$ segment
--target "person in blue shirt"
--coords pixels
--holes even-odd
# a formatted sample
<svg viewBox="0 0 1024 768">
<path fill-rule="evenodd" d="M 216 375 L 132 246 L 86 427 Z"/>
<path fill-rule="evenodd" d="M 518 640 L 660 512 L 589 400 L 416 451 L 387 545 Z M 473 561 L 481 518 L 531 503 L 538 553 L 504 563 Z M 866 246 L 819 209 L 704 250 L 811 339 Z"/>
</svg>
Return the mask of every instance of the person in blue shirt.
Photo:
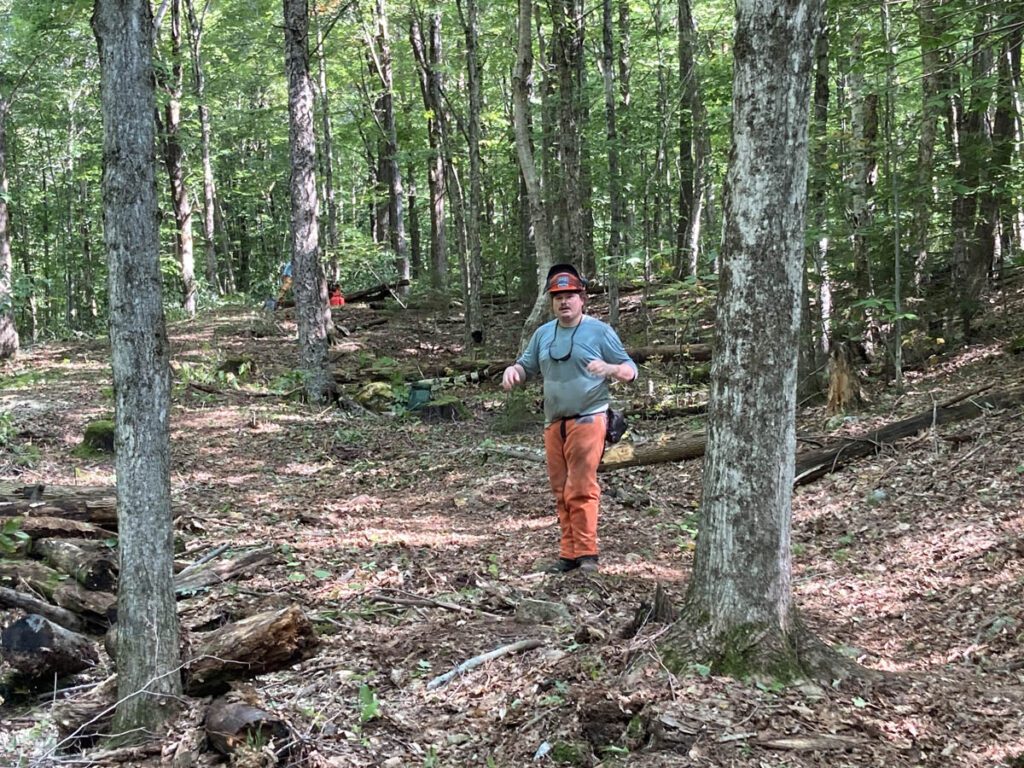
<svg viewBox="0 0 1024 768">
<path fill-rule="evenodd" d="M 544 438 L 548 472 L 561 530 L 559 558 L 548 570 L 562 572 L 578 569 L 592 572 L 597 570 L 599 557 L 597 531 L 600 488 L 597 479 L 597 469 L 603 454 L 610 397 L 609 381 L 634 381 L 639 372 L 614 329 L 606 323 L 584 314 L 586 299 L 586 282 L 571 264 L 556 264 L 548 273 L 547 286 L 555 319 L 537 328 L 526 348 L 513 365 L 505 369 L 502 382 L 504 389 L 509 390 L 540 374 L 543 378 L 545 423 Z"/>
</svg>

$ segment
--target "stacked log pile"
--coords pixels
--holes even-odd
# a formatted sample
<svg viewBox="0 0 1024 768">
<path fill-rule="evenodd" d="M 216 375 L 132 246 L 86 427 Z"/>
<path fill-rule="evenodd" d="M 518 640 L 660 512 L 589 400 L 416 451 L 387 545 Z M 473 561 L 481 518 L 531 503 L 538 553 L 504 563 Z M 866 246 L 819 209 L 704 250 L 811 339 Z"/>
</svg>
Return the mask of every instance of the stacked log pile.
<svg viewBox="0 0 1024 768">
<path fill-rule="evenodd" d="M 115 665 L 118 569 L 115 492 L 109 488 L 72 488 L 0 485 L 0 529 L 4 530 L 5 555 L 0 557 L 0 659 L 21 688 L 53 689 L 54 681 L 83 673 L 94 675 L 106 665 L 101 648 Z M 198 632 L 183 618 L 183 666 L 183 685 L 190 696 L 226 694 L 232 682 L 286 667 L 311 656 L 319 643 L 312 624 L 300 608 L 295 605 L 247 615 L 210 631 Z M 233 554 L 225 544 L 192 563 L 176 565 L 175 592 L 180 599 L 204 592 L 276 561 L 276 550 L 269 547 Z M 91 693 L 63 703 L 58 719 L 62 738 L 70 745 L 84 746 L 93 743 L 110 723 L 117 685 L 108 683 L 96 687 Z M 257 709 L 227 706 L 220 702 L 209 720 L 216 732 L 210 741 L 218 750 L 245 741 L 248 730 L 280 732 L 284 725 Z"/>
</svg>

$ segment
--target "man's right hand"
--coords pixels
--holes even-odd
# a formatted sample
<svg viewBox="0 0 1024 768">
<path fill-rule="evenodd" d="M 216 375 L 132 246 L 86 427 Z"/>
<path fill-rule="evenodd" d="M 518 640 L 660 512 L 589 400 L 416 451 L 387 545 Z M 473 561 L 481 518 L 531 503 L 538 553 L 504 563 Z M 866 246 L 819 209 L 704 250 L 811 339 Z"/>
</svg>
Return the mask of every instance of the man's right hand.
<svg viewBox="0 0 1024 768">
<path fill-rule="evenodd" d="M 525 370 L 517 363 L 506 368 L 503 375 L 502 385 L 505 390 L 510 390 L 522 383 L 525 379 Z"/>
</svg>

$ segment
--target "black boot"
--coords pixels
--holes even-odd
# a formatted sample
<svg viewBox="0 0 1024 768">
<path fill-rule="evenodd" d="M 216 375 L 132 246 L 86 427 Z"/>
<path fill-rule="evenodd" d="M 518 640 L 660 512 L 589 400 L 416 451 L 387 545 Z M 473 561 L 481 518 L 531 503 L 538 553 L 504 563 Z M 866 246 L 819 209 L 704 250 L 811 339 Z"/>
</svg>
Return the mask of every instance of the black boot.
<svg viewBox="0 0 1024 768">
<path fill-rule="evenodd" d="M 577 559 L 576 563 L 581 572 L 595 573 L 599 570 L 598 565 L 598 558 L 597 554 L 592 556 L 582 556 Z"/>
<path fill-rule="evenodd" d="M 560 558 L 544 569 L 547 573 L 566 573 L 580 567 L 580 563 L 577 559 Z"/>
</svg>

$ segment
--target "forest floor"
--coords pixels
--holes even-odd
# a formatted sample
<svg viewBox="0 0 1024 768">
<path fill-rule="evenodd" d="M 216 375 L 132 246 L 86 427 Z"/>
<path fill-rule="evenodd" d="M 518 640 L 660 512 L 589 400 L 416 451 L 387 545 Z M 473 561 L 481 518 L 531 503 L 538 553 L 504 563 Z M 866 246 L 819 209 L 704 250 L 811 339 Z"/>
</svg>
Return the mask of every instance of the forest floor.
<svg viewBox="0 0 1024 768">
<path fill-rule="evenodd" d="M 246 696 L 289 723 L 301 745 L 292 764 L 352 766 L 765 766 L 1024 766 L 1024 424 L 1020 407 L 929 430 L 795 490 L 793 516 L 793 590 L 806 625 L 842 653 L 883 674 L 875 681 L 778 683 L 717 677 L 700 667 L 677 677 L 660 664 L 659 645 L 669 627 L 641 619 L 659 584 L 680 604 L 691 567 L 703 462 L 696 460 L 602 472 L 601 573 L 552 575 L 535 572 L 538 563 L 557 555 L 558 528 L 541 456 L 539 388 L 507 396 L 496 379 L 444 388 L 469 409 L 460 420 L 428 424 L 413 413 L 366 415 L 335 408 L 312 409 L 279 393 L 297 365 L 295 325 L 284 310 L 271 323 L 256 309 L 235 307 L 173 324 L 172 494 L 184 562 L 224 545 L 233 553 L 272 544 L 279 552 L 273 566 L 181 601 L 183 624 L 192 631 L 270 608 L 298 604 L 315 625 L 321 644 L 310 659 L 242 685 Z M 27 468 L 0 450 L 0 478 L 27 484 L 113 486 L 112 459 L 75 456 L 87 421 L 112 414 L 108 344 L 101 338 L 34 346 L 0 372 L 0 404 L 39 453 Z M 993 303 L 982 339 L 908 373 L 902 396 L 888 383 L 868 384 L 869 401 L 855 414 L 830 418 L 820 404 L 801 407 L 798 432 L 808 443 L 881 426 L 983 386 L 1011 387 L 1024 380 L 1024 354 L 1008 351 L 1024 331 L 1021 294 Z M 335 311 L 335 321 L 353 329 L 383 316 L 388 322 L 356 331 L 331 352 L 338 370 L 354 381 L 369 365 L 434 366 L 463 354 L 458 316 L 390 305 L 381 311 L 357 304 Z M 109 762 L 100 754 L 61 754 L 50 708 L 113 671 L 105 655 L 98 668 L 29 703 L 8 701 L 0 711 L 0 764 L 85 765 Z M 632 409 L 699 402 L 704 395 L 679 361 L 654 361 L 641 366 L 641 381 L 614 391 Z M 675 322 L 624 298 L 625 345 L 680 341 Z M 522 318 L 492 306 L 487 357 L 511 360 Z M 633 419 L 630 440 L 645 442 L 700 427 L 700 416 L 665 418 Z M 428 691 L 427 683 L 468 659 L 525 638 L 540 641 L 535 649 L 502 656 Z M 193 699 L 152 764 L 168 763 L 205 702 Z M 530 600 L 552 602 L 561 618 L 525 615 Z M 236 378 L 215 370 L 228 359 L 252 360 Z M 197 764 L 213 764 L 217 756 L 203 752 Z M 590 312 L 603 316 L 600 298 Z"/>
</svg>

